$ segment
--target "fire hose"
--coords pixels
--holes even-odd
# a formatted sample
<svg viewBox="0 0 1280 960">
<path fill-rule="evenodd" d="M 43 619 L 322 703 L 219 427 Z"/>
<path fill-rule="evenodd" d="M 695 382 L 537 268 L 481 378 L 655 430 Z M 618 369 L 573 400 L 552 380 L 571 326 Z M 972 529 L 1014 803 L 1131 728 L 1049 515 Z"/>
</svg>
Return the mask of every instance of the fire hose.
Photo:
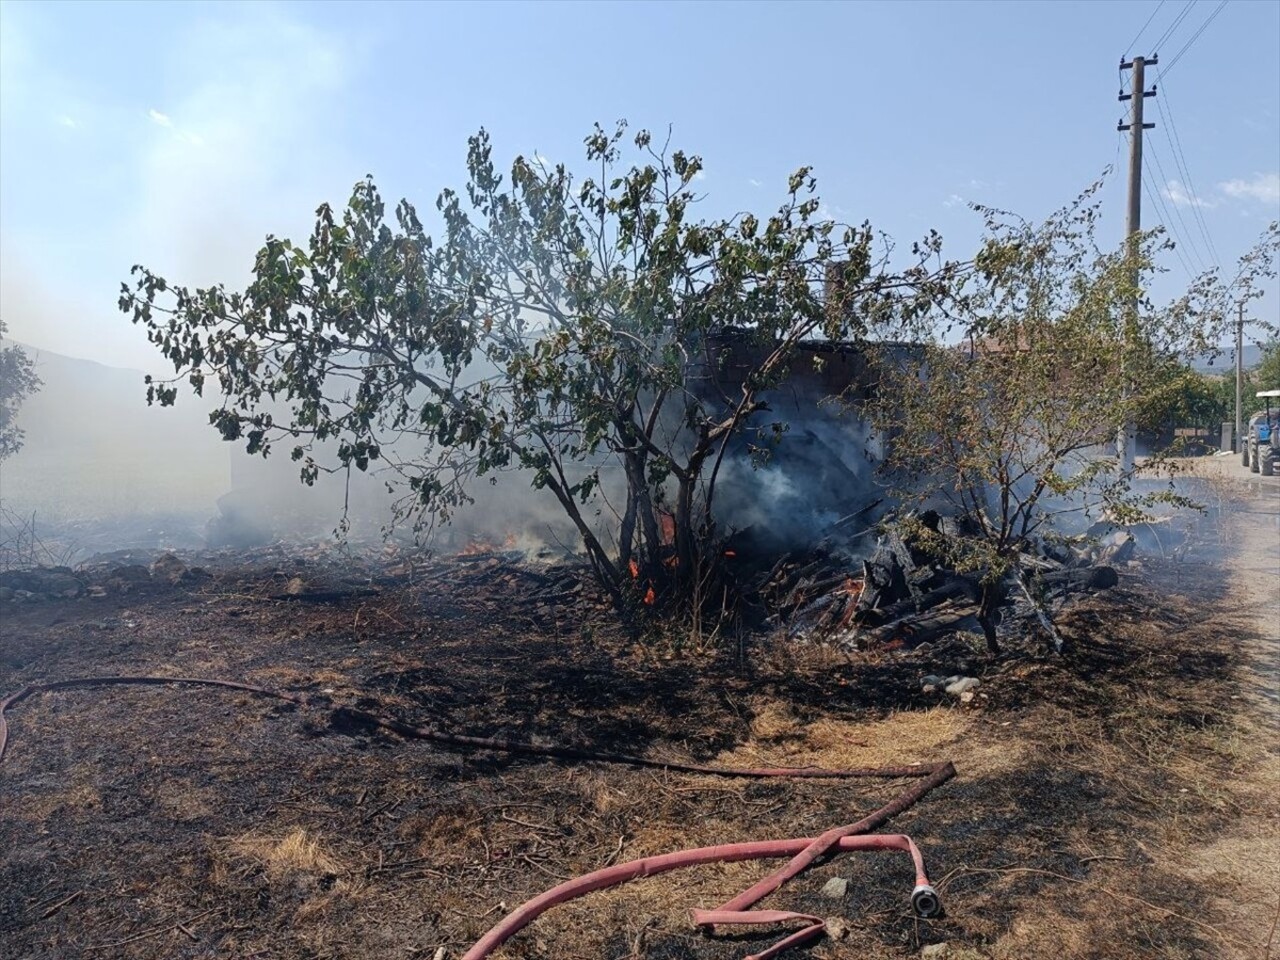
<svg viewBox="0 0 1280 960">
<path fill-rule="evenodd" d="M 828 830 L 819 837 L 719 845 L 675 852 L 616 865 L 570 880 L 526 902 L 493 927 L 464 955 L 463 960 L 482 960 L 510 937 L 552 907 L 597 890 L 682 867 L 708 863 L 790 856 L 788 863 L 716 910 L 694 910 L 695 925 L 771 924 L 799 920 L 807 925 L 748 960 L 767 960 L 824 932 L 826 923 L 819 917 L 787 911 L 748 909 L 822 857 L 838 850 L 898 850 L 910 853 L 917 873 L 911 903 L 916 915 L 928 918 L 941 914 L 941 902 L 928 880 L 921 853 L 908 836 L 868 834 L 956 775 L 952 763 L 836 770 L 808 767 L 737 768 L 658 760 L 644 757 L 524 741 L 457 734 L 386 718 L 357 708 L 339 707 L 336 711 L 407 738 L 426 740 L 443 746 L 552 757 L 697 774 L 744 778 L 786 777 L 799 778 L 918 778 L 918 782 L 887 804 L 856 823 Z M 5 759 L 9 738 L 6 710 L 32 695 L 66 689 L 105 686 L 181 684 L 235 690 L 306 706 L 313 704 L 309 697 L 235 681 L 206 678 L 143 675 L 72 678 L 29 685 L 0 700 L 0 764 Z"/>
</svg>

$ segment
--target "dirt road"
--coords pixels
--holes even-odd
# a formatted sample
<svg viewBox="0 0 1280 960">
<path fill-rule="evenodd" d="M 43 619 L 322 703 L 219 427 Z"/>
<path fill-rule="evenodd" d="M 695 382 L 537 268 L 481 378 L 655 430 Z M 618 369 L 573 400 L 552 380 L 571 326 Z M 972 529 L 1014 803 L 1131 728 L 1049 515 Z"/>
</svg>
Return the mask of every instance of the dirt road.
<svg viewBox="0 0 1280 960">
<path fill-rule="evenodd" d="M 1235 955 L 1269 959 L 1280 954 L 1277 926 L 1280 919 L 1280 746 L 1280 477 L 1267 478 L 1249 474 L 1233 457 L 1196 460 L 1191 472 L 1206 479 L 1228 499 L 1229 505 L 1223 528 L 1225 534 L 1224 555 L 1230 574 L 1230 593 L 1240 625 L 1241 724 L 1247 729 L 1256 728 L 1266 753 L 1256 768 L 1231 785 L 1240 800 L 1241 816 L 1230 833 L 1200 850 L 1189 876 L 1200 879 L 1220 871 L 1238 889 L 1257 891 L 1257 899 L 1247 903 L 1232 897 L 1220 897 L 1219 906 L 1232 915 L 1258 947 Z"/>
</svg>

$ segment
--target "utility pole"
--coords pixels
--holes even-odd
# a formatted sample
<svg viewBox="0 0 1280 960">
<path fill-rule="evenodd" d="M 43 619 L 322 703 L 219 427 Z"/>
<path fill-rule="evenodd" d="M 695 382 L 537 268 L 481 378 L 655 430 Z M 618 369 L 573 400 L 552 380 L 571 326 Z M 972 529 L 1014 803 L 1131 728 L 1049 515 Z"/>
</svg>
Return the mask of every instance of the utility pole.
<svg viewBox="0 0 1280 960">
<path fill-rule="evenodd" d="M 1235 368 L 1236 377 L 1235 388 L 1235 440 L 1234 451 L 1238 454 L 1242 452 L 1243 433 L 1242 410 L 1243 366 L 1243 337 L 1244 315 L 1244 301 L 1238 303 L 1238 317 L 1236 323 Z"/>
<path fill-rule="evenodd" d="M 1158 56 L 1148 58 L 1136 57 L 1131 61 L 1121 61 L 1120 70 L 1133 69 L 1132 93 L 1120 92 L 1118 100 L 1131 101 L 1132 109 L 1130 123 L 1118 123 L 1117 130 L 1131 132 L 1126 229 L 1126 241 L 1132 261 L 1134 295 L 1125 337 L 1125 349 L 1132 345 L 1137 336 L 1138 257 L 1137 236 L 1141 230 L 1142 149 L 1144 130 L 1153 128 L 1155 123 L 1144 123 L 1144 99 L 1157 95 L 1155 89 L 1145 91 L 1145 66 L 1158 64 Z M 1136 440 L 1136 427 L 1131 416 L 1127 416 L 1117 439 L 1117 454 L 1122 475 L 1130 475 L 1134 468 Z M 1124 384 L 1125 398 L 1129 396 L 1131 389 L 1127 377 Z M 1121 362 L 1123 368 L 1125 359 L 1122 355 Z"/>
</svg>

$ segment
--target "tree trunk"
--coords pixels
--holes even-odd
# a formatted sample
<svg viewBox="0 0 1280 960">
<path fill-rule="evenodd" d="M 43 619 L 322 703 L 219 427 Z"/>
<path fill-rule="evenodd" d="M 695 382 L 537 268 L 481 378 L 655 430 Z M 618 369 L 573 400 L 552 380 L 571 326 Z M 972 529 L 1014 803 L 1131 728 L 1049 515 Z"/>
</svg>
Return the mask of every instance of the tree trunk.
<svg viewBox="0 0 1280 960">
<path fill-rule="evenodd" d="M 1002 580 L 988 582 L 983 585 L 981 599 L 977 615 L 977 619 L 983 631 L 986 640 L 988 651 L 993 657 L 999 656 L 1002 651 L 997 637 L 996 628 L 999 616 L 999 610 L 1004 598 L 1004 585 Z"/>
</svg>

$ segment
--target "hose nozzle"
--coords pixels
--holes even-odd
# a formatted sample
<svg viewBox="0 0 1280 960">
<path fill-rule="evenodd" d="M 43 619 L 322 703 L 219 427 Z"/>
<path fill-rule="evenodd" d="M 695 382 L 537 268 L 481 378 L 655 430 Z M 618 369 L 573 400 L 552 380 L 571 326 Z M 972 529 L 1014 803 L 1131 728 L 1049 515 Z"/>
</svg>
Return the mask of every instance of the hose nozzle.
<svg viewBox="0 0 1280 960">
<path fill-rule="evenodd" d="M 929 919 L 941 916 L 943 911 L 942 901 L 934 888 L 928 884 L 915 887 L 911 896 L 911 903 L 914 913 L 921 918 Z"/>
</svg>

